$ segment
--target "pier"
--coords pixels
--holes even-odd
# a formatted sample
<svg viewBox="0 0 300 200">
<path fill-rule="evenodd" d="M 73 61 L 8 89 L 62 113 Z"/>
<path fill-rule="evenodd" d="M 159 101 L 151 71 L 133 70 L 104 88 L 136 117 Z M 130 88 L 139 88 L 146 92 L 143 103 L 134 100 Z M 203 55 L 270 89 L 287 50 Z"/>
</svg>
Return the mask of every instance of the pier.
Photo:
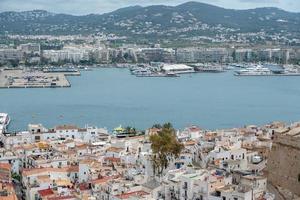
<svg viewBox="0 0 300 200">
<path fill-rule="evenodd" d="M 41 71 L 35 70 L 28 70 L 17 69 L 13 70 L 1 70 L 0 73 L 0 88 L 54 88 L 67 87 L 71 87 L 71 85 L 66 76 L 64 73 L 45 73 Z M 74 75 L 72 74 L 66 74 L 69 75 Z"/>
</svg>

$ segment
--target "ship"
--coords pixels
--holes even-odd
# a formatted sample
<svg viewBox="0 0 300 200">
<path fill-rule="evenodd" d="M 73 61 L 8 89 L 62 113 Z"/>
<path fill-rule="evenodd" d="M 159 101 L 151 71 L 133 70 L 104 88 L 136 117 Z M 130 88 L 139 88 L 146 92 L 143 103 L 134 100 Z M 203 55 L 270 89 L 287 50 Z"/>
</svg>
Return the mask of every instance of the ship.
<svg viewBox="0 0 300 200">
<path fill-rule="evenodd" d="M 6 130 L 10 122 L 10 118 L 8 114 L 6 113 L 0 113 L 0 133 L 4 133 Z"/>
<path fill-rule="evenodd" d="M 260 65 L 255 65 L 257 66 L 250 67 L 236 71 L 235 70 L 235 75 L 238 76 L 267 76 L 274 75 L 274 73 L 269 69 Z"/>
</svg>

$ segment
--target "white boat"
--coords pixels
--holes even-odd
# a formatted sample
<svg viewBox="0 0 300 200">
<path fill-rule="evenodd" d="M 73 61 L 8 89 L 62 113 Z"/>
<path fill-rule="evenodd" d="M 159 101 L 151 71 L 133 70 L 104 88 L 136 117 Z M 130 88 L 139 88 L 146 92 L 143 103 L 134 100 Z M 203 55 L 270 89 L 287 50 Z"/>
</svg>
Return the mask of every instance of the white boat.
<svg viewBox="0 0 300 200">
<path fill-rule="evenodd" d="M 264 76 L 273 75 L 273 72 L 269 69 L 260 65 L 256 65 L 256 66 L 246 68 L 246 69 L 239 70 L 235 72 L 235 75 L 240 76 Z"/>
<path fill-rule="evenodd" d="M 149 76 L 153 73 L 148 69 L 137 69 L 139 70 L 132 71 L 132 75 L 133 74 L 137 76 Z"/>
<path fill-rule="evenodd" d="M 8 114 L 6 113 L 0 113 L 0 131 L 1 133 L 5 132 L 10 122 L 10 119 Z"/>
</svg>

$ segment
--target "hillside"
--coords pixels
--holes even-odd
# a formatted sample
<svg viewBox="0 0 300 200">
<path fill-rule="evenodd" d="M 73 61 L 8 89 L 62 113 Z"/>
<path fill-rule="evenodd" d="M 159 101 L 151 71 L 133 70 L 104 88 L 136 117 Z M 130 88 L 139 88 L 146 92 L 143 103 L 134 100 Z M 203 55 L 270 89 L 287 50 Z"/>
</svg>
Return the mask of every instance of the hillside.
<svg viewBox="0 0 300 200">
<path fill-rule="evenodd" d="M 300 13 L 292 13 L 276 8 L 261 8 L 246 10 L 240 10 L 226 9 L 219 7 L 197 2 L 189 2 L 174 7 L 159 5 L 145 7 L 137 6 L 124 8 L 108 13 L 100 15 L 96 14 L 92 14 L 83 16 L 75 16 L 71 15 L 50 13 L 46 11 L 40 10 L 21 12 L 6 12 L 0 13 L 0 34 L 8 33 L 11 34 L 52 34 L 56 35 L 77 34 L 91 34 L 99 32 L 112 33 L 129 36 L 136 35 L 142 35 L 155 36 L 180 34 L 184 33 L 194 35 L 208 35 L 223 32 L 257 32 L 263 30 L 267 32 L 287 32 L 298 35 L 300 31 Z"/>
</svg>

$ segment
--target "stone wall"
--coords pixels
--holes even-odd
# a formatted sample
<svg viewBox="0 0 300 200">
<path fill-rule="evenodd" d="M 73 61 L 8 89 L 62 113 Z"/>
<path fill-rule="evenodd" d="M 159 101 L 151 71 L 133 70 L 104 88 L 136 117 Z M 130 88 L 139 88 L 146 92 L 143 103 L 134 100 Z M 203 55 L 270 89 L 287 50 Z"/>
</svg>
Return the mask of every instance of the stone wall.
<svg viewBox="0 0 300 200">
<path fill-rule="evenodd" d="M 300 194 L 300 137 L 294 137 L 286 135 L 279 135 L 279 134 L 275 136 L 271 152 L 269 157 L 267 166 L 268 172 L 268 178 L 272 183 L 273 185 L 282 187 L 287 189 L 299 196 Z"/>
</svg>

